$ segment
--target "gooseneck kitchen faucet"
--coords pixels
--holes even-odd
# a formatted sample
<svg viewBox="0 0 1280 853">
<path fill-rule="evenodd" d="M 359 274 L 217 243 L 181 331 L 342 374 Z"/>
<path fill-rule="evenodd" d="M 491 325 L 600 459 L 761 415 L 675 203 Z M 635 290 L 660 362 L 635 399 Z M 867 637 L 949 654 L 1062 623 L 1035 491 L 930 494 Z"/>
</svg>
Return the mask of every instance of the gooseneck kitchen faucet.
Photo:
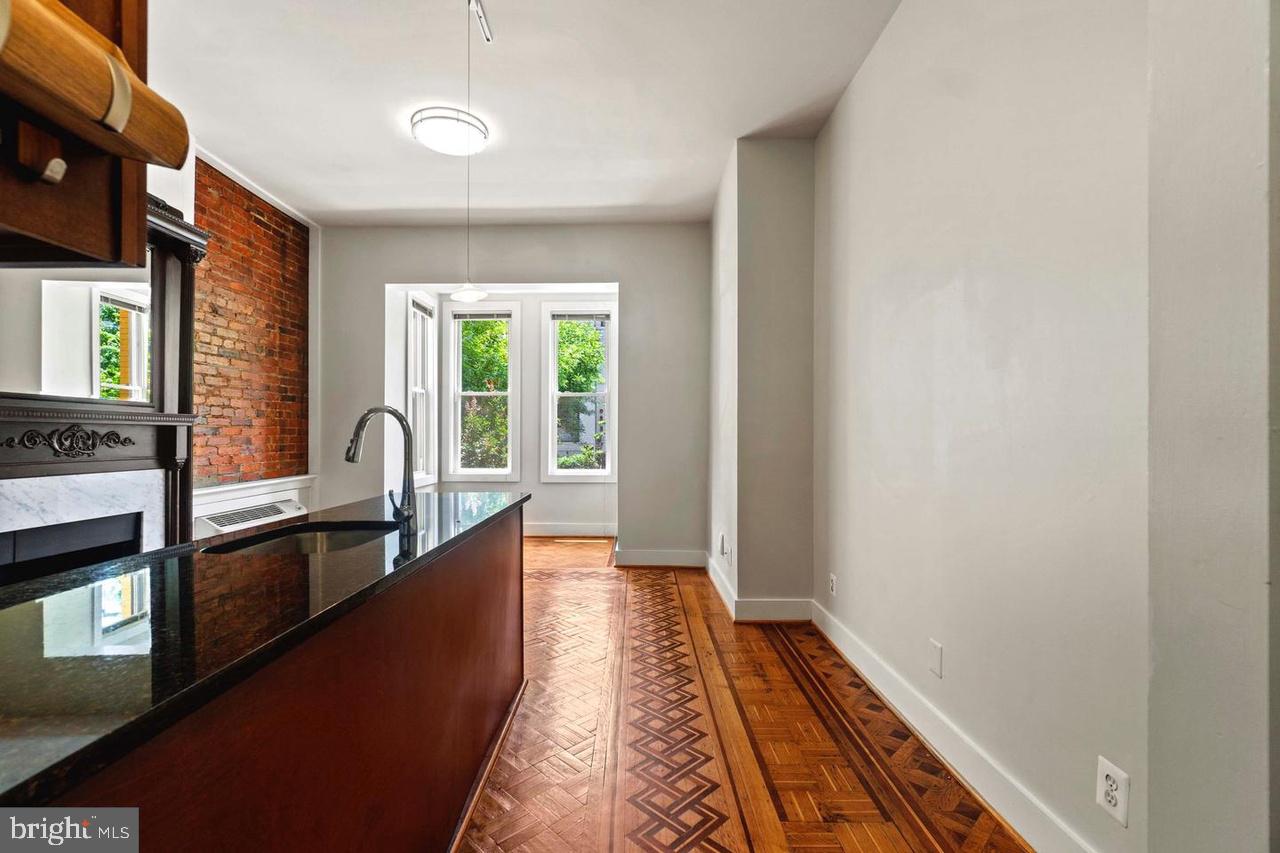
<svg viewBox="0 0 1280 853">
<path fill-rule="evenodd" d="M 365 431 L 370 421 L 378 414 L 385 414 L 395 419 L 400 426 L 403 433 L 404 449 L 404 464 L 401 500 L 397 507 L 393 491 L 388 491 L 388 498 L 392 505 L 393 517 L 397 522 L 408 523 L 414 519 L 413 448 L 414 444 L 411 425 L 405 415 L 395 408 L 388 406 L 375 406 L 366 410 L 357 421 L 345 455 L 345 460 L 350 463 L 358 463 L 361 459 Z"/>
</svg>

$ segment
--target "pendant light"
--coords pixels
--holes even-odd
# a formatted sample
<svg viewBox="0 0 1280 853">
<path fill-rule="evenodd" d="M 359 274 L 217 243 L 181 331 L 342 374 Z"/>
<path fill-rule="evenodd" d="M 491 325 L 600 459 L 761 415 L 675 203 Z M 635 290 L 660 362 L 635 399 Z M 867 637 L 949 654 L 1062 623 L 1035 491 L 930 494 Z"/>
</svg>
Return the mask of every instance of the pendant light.
<svg viewBox="0 0 1280 853">
<path fill-rule="evenodd" d="M 466 0 L 467 15 L 466 38 L 466 109 L 444 106 L 433 106 L 417 110 L 410 119 L 410 131 L 414 139 L 431 150 L 447 155 L 466 157 L 466 265 L 465 284 L 449 294 L 450 299 L 462 302 L 477 302 L 487 298 L 488 294 L 471 283 L 471 258 L 470 235 L 471 205 L 471 157 L 485 148 L 490 138 L 489 129 L 485 122 L 471 112 L 471 32 L 470 17 L 474 14 L 482 36 L 486 43 L 492 43 L 493 37 L 481 0 Z"/>
</svg>

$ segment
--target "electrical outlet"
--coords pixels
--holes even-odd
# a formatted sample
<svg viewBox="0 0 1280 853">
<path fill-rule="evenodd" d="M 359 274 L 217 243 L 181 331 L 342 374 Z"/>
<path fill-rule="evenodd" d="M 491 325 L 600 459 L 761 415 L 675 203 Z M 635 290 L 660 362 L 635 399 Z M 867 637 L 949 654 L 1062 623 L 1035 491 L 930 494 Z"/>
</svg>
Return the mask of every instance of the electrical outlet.
<svg viewBox="0 0 1280 853">
<path fill-rule="evenodd" d="M 728 541 L 726 532 L 721 532 L 719 536 L 719 555 L 725 558 L 725 562 L 731 567 L 733 564 L 733 551 Z"/>
<path fill-rule="evenodd" d="M 929 669 L 937 678 L 943 678 L 943 645 L 930 637 L 930 662 Z"/>
<path fill-rule="evenodd" d="M 1096 801 L 1116 820 L 1123 826 L 1127 827 L 1130 780 L 1129 775 L 1102 756 L 1098 756 L 1096 788 Z"/>
<path fill-rule="evenodd" d="M 836 593 L 836 576 L 833 574 L 829 574 L 829 593 L 831 597 L 835 597 Z"/>
</svg>

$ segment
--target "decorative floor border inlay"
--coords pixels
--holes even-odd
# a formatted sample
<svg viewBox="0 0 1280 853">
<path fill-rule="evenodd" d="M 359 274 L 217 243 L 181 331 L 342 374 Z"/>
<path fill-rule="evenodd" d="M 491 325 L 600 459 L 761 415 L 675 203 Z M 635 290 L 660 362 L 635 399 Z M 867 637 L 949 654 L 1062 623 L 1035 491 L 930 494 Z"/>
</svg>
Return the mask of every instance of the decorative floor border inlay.
<svg viewBox="0 0 1280 853">
<path fill-rule="evenodd" d="M 927 849 L 943 851 L 983 851 L 987 853 L 1028 853 L 1033 849 L 968 788 L 907 726 L 812 624 L 777 624 L 769 628 L 781 653 L 790 657 L 796 669 L 797 682 L 814 695 L 815 702 L 826 704 L 836 724 L 844 728 L 847 740 L 898 798 L 901 815 L 894 814 L 895 822 L 913 825 Z"/>
<path fill-rule="evenodd" d="M 632 846 L 646 851 L 743 850 L 746 840 L 731 791 L 727 792 L 725 766 L 699 676 L 692 657 L 692 648 L 674 574 L 668 570 L 633 570 L 628 573 L 623 685 L 624 691 L 621 763 L 623 777 L 619 786 L 628 807 L 622 811 L 620 831 Z"/>
<path fill-rule="evenodd" d="M 734 624 L 704 571 L 656 568 L 620 570 L 582 560 L 584 553 L 604 563 L 607 550 L 562 550 L 542 540 L 525 570 L 526 666 L 528 690 L 463 839 L 463 850 L 515 853 L 615 851 L 827 851 L 843 853 L 1026 853 L 1031 849 L 919 740 L 812 624 Z"/>
</svg>

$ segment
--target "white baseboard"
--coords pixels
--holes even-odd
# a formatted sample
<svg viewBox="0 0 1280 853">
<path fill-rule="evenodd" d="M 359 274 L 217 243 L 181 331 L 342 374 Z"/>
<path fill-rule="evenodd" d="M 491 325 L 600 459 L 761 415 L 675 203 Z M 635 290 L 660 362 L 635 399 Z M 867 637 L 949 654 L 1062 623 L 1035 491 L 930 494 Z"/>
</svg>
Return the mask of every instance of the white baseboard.
<svg viewBox="0 0 1280 853">
<path fill-rule="evenodd" d="M 775 622 L 798 621 L 809 622 L 812 617 L 812 599 L 750 599 L 738 598 L 732 611 L 735 621 Z"/>
<path fill-rule="evenodd" d="M 706 567 L 706 552 L 693 550 L 628 549 L 618 548 L 616 552 L 615 562 L 619 566 L 630 566 L 634 567 L 653 566 Z"/>
<path fill-rule="evenodd" d="M 704 557 L 710 578 L 731 616 L 737 621 L 809 621 L 812 617 L 812 599 L 745 599 L 737 597 L 735 586 L 729 579 L 728 574 L 716 555 L 707 552 Z"/>
<path fill-rule="evenodd" d="M 540 523 L 526 522 L 523 527 L 524 535 L 529 536 L 588 536 L 593 537 L 616 536 L 617 525 L 612 523 L 602 524 L 578 523 Z"/>
<path fill-rule="evenodd" d="M 808 599 L 746 599 L 737 597 L 735 585 L 729 578 L 727 571 L 716 555 L 707 552 L 704 556 L 709 576 L 726 608 L 735 621 L 809 621 L 812 616 L 812 601 Z"/>
<path fill-rule="evenodd" d="M 736 589 L 733 582 L 731 582 L 724 568 L 716 557 L 707 552 L 705 558 L 709 576 L 719 595 L 730 615 L 734 613 L 736 598 Z"/>
<path fill-rule="evenodd" d="M 921 736 L 935 753 L 947 762 L 1006 820 L 1039 852 L 1097 853 L 1095 849 L 962 730 L 872 649 L 816 601 L 811 601 L 812 617 L 814 622 L 895 712 Z"/>
</svg>

